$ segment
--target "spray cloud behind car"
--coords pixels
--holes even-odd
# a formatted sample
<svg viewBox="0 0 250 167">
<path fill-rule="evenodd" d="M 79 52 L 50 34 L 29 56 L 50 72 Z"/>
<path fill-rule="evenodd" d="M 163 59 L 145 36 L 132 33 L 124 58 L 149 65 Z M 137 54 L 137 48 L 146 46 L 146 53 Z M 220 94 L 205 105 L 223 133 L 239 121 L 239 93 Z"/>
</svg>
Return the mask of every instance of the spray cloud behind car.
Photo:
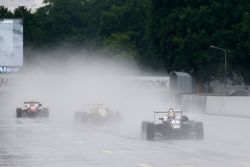
<svg viewBox="0 0 250 167">
<path fill-rule="evenodd" d="M 121 112 L 122 116 L 123 127 L 129 131 L 140 127 L 140 121 L 143 119 L 150 119 L 152 115 L 152 111 L 157 108 L 165 108 L 172 105 L 167 103 L 170 101 L 161 97 L 163 95 L 132 83 L 132 79 L 127 78 L 135 78 L 143 73 L 133 60 L 127 60 L 108 55 L 102 55 L 91 52 L 87 52 L 83 50 L 78 50 L 73 52 L 59 48 L 53 51 L 37 52 L 32 51 L 30 54 L 34 57 L 32 61 L 26 62 L 25 67 L 22 72 L 15 76 L 15 86 L 13 86 L 10 100 L 11 106 L 19 106 L 23 101 L 32 100 L 38 100 L 50 108 L 50 120 L 65 123 L 72 123 L 73 119 L 74 111 L 80 108 L 85 104 L 94 103 L 101 103 L 117 111 Z"/>
</svg>

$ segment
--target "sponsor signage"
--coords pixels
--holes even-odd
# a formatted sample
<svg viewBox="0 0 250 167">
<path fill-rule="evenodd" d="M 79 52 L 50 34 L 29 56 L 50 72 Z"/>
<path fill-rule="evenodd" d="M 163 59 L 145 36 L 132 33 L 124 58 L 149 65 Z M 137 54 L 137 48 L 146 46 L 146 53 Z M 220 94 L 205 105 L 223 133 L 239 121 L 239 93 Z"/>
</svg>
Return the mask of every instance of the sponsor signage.
<svg viewBox="0 0 250 167">
<path fill-rule="evenodd" d="M 5 7 L 12 6 L 30 6 L 34 5 L 34 0 L 0 0 L 0 6 L 7 6 Z"/>
<path fill-rule="evenodd" d="M 144 88 L 157 90 L 164 91 L 169 91 L 169 78 L 168 76 L 164 77 L 150 76 L 141 76 L 136 77 L 132 77 L 128 79 L 131 80 L 134 85 Z"/>
<path fill-rule="evenodd" d="M 4 66 L 0 66 L 0 73 L 14 73 L 20 71 L 20 67 L 10 67 Z"/>
</svg>

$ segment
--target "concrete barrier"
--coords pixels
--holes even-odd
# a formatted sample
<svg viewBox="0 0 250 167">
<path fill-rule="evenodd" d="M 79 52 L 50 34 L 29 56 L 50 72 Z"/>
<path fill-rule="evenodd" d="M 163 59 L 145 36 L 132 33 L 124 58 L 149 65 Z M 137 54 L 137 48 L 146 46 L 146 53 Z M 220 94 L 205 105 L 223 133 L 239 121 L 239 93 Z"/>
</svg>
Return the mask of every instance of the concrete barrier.
<svg viewBox="0 0 250 167">
<path fill-rule="evenodd" d="M 205 113 L 206 109 L 206 96 L 198 95 L 182 95 L 181 100 L 181 105 L 184 112 L 186 111 L 187 112 L 194 112 Z"/>
<path fill-rule="evenodd" d="M 246 96 L 242 97 L 238 96 L 207 96 L 206 101 L 206 113 L 209 114 L 223 115 L 234 116 L 245 116 L 250 117 L 250 97 Z"/>
<path fill-rule="evenodd" d="M 182 95 L 181 99 L 181 103 L 183 111 L 186 112 L 197 112 L 201 113 L 217 115 L 232 116 L 239 116 L 250 117 L 250 97 L 248 96 L 212 96 L 192 95 Z"/>
</svg>

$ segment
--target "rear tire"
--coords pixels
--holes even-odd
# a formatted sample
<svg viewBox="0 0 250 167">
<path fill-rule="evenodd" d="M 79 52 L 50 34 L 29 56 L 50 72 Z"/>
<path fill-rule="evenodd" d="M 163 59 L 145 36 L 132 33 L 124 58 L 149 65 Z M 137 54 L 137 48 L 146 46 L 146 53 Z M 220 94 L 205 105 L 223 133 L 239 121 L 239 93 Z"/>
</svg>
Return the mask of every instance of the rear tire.
<svg viewBox="0 0 250 167">
<path fill-rule="evenodd" d="M 80 114 L 80 118 L 82 123 L 88 123 L 88 114 L 84 112 L 81 112 Z"/>
<path fill-rule="evenodd" d="M 141 137 L 144 137 L 146 133 L 147 125 L 149 122 L 145 121 L 142 121 L 141 126 Z"/>
<path fill-rule="evenodd" d="M 22 109 L 20 108 L 16 108 L 16 116 L 17 118 L 21 118 L 22 116 Z"/>
<path fill-rule="evenodd" d="M 79 111 L 75 111 L 74 116 L 74 118 L 75 122 L 79 122 L 81 118 L 81 112 Z"/>
<path fill-rule="evenodd" d="M 44 117 L 49 117 L 49 109 L 48 108 L 44 108 L 43 113 L 44 111 Z"/>
<path fill-rule="evenodd" d="M 121 113 L 119 112 L 115 112 L 114 115 L 114 120 L 117 121 L 117 120 L 120 121 L 121 119 Z"/>
<path fill-rule="evenodd" d="M 203 123 L 201 122 L 196 122 L 195 125 L 195 127 L 196 139 L 201 140 L 204 138 L 204 130 Z"/>
<path fill-rule="evenodd" d="M 186 116 L 182 116 L 181 121 L 184 122 L 188 122 L 189 120 L 190 119 Z"/>
<path fill-rule="evenodd" d="M 153 141 L 155 136 L 155 127 L 154 123 L 147 123 L 146 126 L 146 139 L 149 141 Z"/>
</svg>

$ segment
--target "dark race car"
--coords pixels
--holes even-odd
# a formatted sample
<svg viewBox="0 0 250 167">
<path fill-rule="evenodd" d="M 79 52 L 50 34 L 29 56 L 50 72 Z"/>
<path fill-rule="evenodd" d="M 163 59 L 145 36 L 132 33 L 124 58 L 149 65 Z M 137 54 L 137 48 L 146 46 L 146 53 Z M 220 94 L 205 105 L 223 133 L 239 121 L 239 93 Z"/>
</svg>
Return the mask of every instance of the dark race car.
<svg viewBox="0 0 250 167">
<path fill-rule="evenodd" d="M 49 117 L 49 109 L 46 107 L 42 107 L 42 104 L 39 102 L 31 101 L 27 101 L 29 102 L 24 102 L 24 107 L 22 108 L 16 108 L 16 116 L 17 118 L 26 117 Z"/>
<path fill-rule="evenodd" d="M 113 111 L 108 108 L 104 107 L 104 105 L 102 104 L 84 104 L 83 106 L 83 110 L 75 112 L 75 121 L 79 122 L 79 121 L 83 123 L 98 123 L 109 122 L 113 122 L 119 120 L 120 120 L 120 113 L 118 112 Z"/>
<path fill-rule="evenodd" d="M 144 138 L 145 136 L 147 140 L 154 140 L 155 138 L 168 139 L 177 139 L 190 138 L 203 139 L 204 131 L 202 122 L 198 122 L 193 120 L 188 120 L 190 119 L 186 116 L 182 115 L 182 111 L 180 110 L 174 110 L 170 107 L 169 111 L 155 111 L 154 114 L 154 122 L 151 122 L 143 121 L 141 125 L 142 135 Z"/>
</svg>

